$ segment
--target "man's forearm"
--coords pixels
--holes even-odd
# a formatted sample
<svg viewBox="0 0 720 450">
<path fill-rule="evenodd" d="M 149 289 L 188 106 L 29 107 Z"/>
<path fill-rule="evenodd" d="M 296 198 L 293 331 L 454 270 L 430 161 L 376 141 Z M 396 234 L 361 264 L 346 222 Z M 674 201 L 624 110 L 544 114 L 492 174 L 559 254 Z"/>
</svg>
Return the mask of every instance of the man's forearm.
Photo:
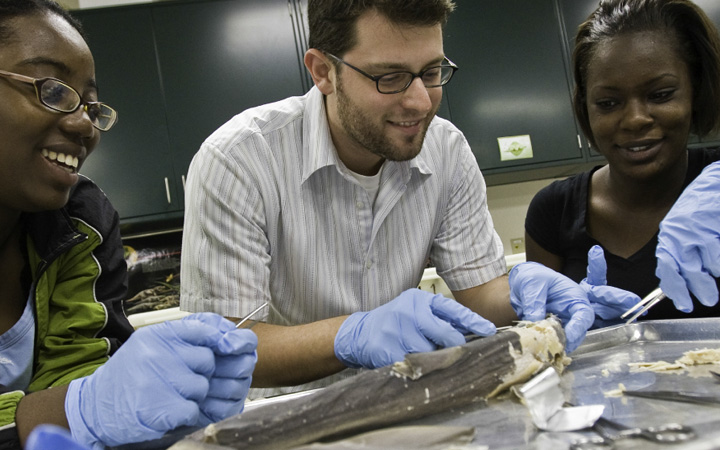
<svg viewBox="0 0 720 450">
<path fill-rule="evenodd" d="M 492 321 L 496 326 L 503 326 L 510 325 L 518 319 L 510 303 L 508 278 L 505 274 L 482 285 L 472 288 L 460 291 L 453 291 L 453 295 L 458 302 L 469 308 L 488 320 Z"/>
<path fill-rule="evenodd" d="M 343 316 L 298 326 L 283 326 L 258 323 L 252 328 L 258 337 L 258 359 L 253 376 L 252 387 L 272 387 L 297 385 L 316 380 L 343 370 L 345 366 L 336 358 L 334 350 L 334 342 L 338 329 L 347 316 Z"/>
</svg>

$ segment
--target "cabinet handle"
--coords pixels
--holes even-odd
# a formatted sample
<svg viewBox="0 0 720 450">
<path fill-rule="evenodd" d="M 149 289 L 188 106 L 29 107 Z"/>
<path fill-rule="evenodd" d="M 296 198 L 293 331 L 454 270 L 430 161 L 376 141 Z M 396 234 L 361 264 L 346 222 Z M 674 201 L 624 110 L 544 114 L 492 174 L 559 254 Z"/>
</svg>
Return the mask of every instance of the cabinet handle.
<svg viewBox="0 0 720 450">
<path fill-rule="evenodd" d="M 172 204 L 171 195 L 169 185 L 169 181 L 167 177 L 164 178 L 166 193 L 168 204 Z"/>
<path fill-rule="evenodd" d="M 186 182 L 184 173 L 181 177 L 183 188 L 183 193 L 185 192 L 185 188 Z"/>
</svg>

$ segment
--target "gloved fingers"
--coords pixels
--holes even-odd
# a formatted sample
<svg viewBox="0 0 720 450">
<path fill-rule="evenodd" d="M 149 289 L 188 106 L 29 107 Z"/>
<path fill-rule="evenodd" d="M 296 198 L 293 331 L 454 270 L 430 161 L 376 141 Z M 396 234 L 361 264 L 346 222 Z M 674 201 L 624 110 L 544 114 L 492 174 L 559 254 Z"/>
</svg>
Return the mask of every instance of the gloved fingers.
<svg viewBox="0 0 720 450">
<path fill-rule="evenodd" d="M 171 377 L 179 370 L 186 368 L 209 377 L 214 372 L 214 354 L 210 348 L 192 346 L 178 337 L 172 328 L 161 326 L 165 324 L 159 324 L 141 328 L 134 333 L 130 337 L 108 361 L 101 369 L 107 367 L 127 374 L 129 378 L 145 376 L 146 373 L 156 373 L 166 377 Z M 129 365 L 142 366 L 144 370 L 135 370 L 128 367 Z"/>
<path fill-rule="evenodd" d="M 218 314 L 207 312 L 200 312 L 191 314 L 182 318 L 182 320 L 197 320 L 216 329 L 222 333 L 225 333 L 234 329 L 235 329 L 235 324 L 229 320 Z"/>
<path fill-rule="evenodd" d="M 618 318 L 628 310 L 641 301 L 640 297 L 633 293 L 622 289 L 611 286 L 590 286 L 588 290 L 588 297 L 595 313 L 603 319 L 609 320 Z"/>
<path fill-rule="evenodd" d="M 137 331 L 142 331 L 146 328 L 152 330 L 166 338 L 172 338 L 181 340 L 186 343 L 195 346 L 214 348 L 222 338 L 224 334 L 215 327 L 207 324 L 200 320 L 193 319 L 187 320 L 177 320 L 169 321 L 143 328 Z"/>
<path fill-rule="evenodd" d="M 586 300 L 585 302 L 576 302 L 568 306 L 569 318 L 563 319 L 566 338 L 566 351 L 569 353 L 575 350 L 581 343 L 589 329 L 593 326 L 595 319 L 595 312 Z"/>
<path fill-rule="evenodd" d="M 709 307 L 714 306 L 718 301 L 718 291 L 716 281 L 706 272 L 701 270 L 699 271 L 693 271 L 685 273 L 684 274 L 689 289 L 702 304 Z"/>
<path fill-rule="evenodd" d="M 209 363 L 202 362 L 195 364 L 190 364 L 183 358 L 172 352 L 156 355 L 152 358 L 144 357 L 128 360 L 127 358 L 120 360 L 117 356 L 124 346 L 105 364 L 94 373 L 104 381 L 116 379 L 115 373 L 118 369 L 111 363 L 132 364 L 132 368 L 122 369 L 125 376 L 121 381 L 133 386 L 139 398 L 153 398 L 160 394 L 169 400 L 173 398 L 200 401 L 206 396 L 209 385 L 208 378 L 212 375 L 215 366 L 214 355 L 211 350 L 204 348 L 196 348 L 197 352 L 186 352 L 188 359 L 195 359 L 199 361 L 209 361 Z M 210 367 L 212 370 L 205 374 L 198 373 L 197 366 L 204 367 Z"/>
<path fill-rule="evenodd" d="M 476 335 L 487 336 L 495 334 L 497 330 L 494 324 L 458 302 L 444 297 L 439 294 L 431 299 L 430 308 L 434 315 L 447 322 L 463 334 L 467 334 L 471 333 Z"/>
<path fill-rule="evenodd" d="M 408 335 L 400 335 L 404 343 L 415 344 L 410 348 L 406 348 L 410 352 L 428 351 L 425 344 L 422 340 L 430 341 L 440 347 L 450 347 L 464 344 L 465 340 L 463 334 L 456 329 L 448 322 L 435 315 L 431 307 L 428 305 L 422 309 L 416 308 L 414 311 L 415 315 L 414 320 L 419 336 L 411 339 L 407 339 Z"/>
<path fill-rule="evenodd" d="M 594 245 L 588 252 L 588 257 L 587 276 L 586 280 L 588 284 L 595 286 L 607 285 L 607 265 L 602 247 L 598 245 Z"/>
<path fill-rule="evenodd" d="M 207 417 L 209 423 L 216 422 L 241 413 L 244 408 L 244 399 L 242 400 L 235 401 L 218 398 L 208 398 L 201 406 L 202 413 Z"/>
<path fill-rule="evenodd" d="M 585 326 L 587 331 L 592 324 L 595 318 L 594 310 L 587 299 L 583 299 L 570 303 L 567 307 L 567 311 L 569 314 L 571 320 L 575 320 Z"/>
<path fill-rule="evenodd" d="M 217 377 L 236 378 L 249 376 L 253 373 L 257 360 L 257 353 L 255 352 L 238 355 L 226 356 L 216 356 L 215 361 L 215 371 L 212 377 Z"/>
<path fill-rule="evenodd" d="M 134 426 L 144 425 L 146 435 L 145 440 L 158 438 L 165 434 L 166 432 L 182 426 L 190 426 L 196 424 L 200 416 L 200 410 L 197 402 L 189 400 L 182 399 L 178 397 L 164 407 L 142 410 L 137 411 L 137 419 L 139 423 Z M 154 430 L 155 433 L 151 433 L 147 430 Z M 151 436 L 150 434 L 156 434 Z"/>
<path fill-rule="evenodd" d="M 166 373 L 170 376 L 174 376 L 175 369 L 171 369 L 168 363 L 173 354 L 177 359 L 177 363 L 182 365 L 197 374 L 201 374 L 207 377 L 211 376 L 215 370 L 215 354 L 212 349 L 207 347 L 190 345 L 182 341 L 175 341 L 169 340 L 164 344 L 168 351 L 160 355 L 156 364 L 160 367 L 156 370 L 162 373 Z M 162 350 L 163 346 L 158 345 L 158 351 Z"/>
<path fill-rule="evenodd" d="M 214 349 L 219 355 L 236 355 L 248 353 L 252 353 L 256 350 L 258 343 L 257 336 L 251 330 L 243 329 L 237 329 L 233 328 L 233 329 L 225 333 Z"/>
<path fill-rule="evenodd" d="M 175 372 L 171 374 L 162 373 L 158 375 L 168 377 L 165 382 L 170 386 L 176 395 L 184 399 L 195 402 L 200 402 L 206 397 L 209 389 L 210 382 L 208 377 L 196 373 L 189 370 Z"/>
<path fill-rule="evenodd" d="M 566 324 L 564 328 L 566 336 L 566 353 L 570 353 L 577 349 L 582 342 L 586 335 L 587 331 L 590 327 L 585 328 L 584 324 L 571 318 L 571 321 Z"/>
<path fill-rule="evenodd" d="M 211 378 L 208 393 L 206 399 L 213 398 L 236 401 L 244 400 L 247 395 L 252 379 L 251 375 L 247 377 L 239 378 L 221 378 L 215 377 Z"/>
<path fill-rule="evenodd" d="M 546 316 L 546 302 L 548 298 L 548 289 L 553 277 L 556 273 L 541 264 L 534 262 L 524 262 L 513 267 L 510 272 L 509 277 L 511 304 L 517 315 L 520 320 L 536 321 L 543 320 Z"/>
<path fill-rule="evenodd" d="M 91 448 L 81 444 L 72 438 L 71 433 L 66 429 L 56 425 L 42 424 L 33 429 L 27 440 L 25 450 L 45 450 L 52 449 L 75 450 L 91 450 Z"/>
<path fill-rule="evenodd" d="M 670 253 L 658 248 L 656 252 L 657 261 L 656 274 L 660 281 L 660 287 L 667 297 L 671 298 L 677 310 L 688 313 L 693 311 L 693 304 L 688 291 L 685 279 L 680 274 L 679 268 L 677 263 Z"/>
<path fill-rule="evenodd" d="M 720 199 L 715 206 L 716 210 L 711 214 L 705 213 L 702 218 L 693 221 L 694 230 L 693 235 L 682 241 L 684 250 L 691 253 L 690 260 L 697 260 L 696 270 L 703 270 L 715 277 L 720 276 L 720 231 L 718 228 L 718 219 L 720 219 Z M 714 197 L 719 197 L 715 193 Z"/>
</svg>

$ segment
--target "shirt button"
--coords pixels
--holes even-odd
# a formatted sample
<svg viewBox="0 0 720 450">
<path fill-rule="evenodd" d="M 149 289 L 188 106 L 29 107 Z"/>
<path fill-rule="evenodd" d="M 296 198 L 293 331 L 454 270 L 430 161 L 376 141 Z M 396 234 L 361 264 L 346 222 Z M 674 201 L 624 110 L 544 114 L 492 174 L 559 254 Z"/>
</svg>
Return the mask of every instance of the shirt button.
<svg viewBox="0 0 720 450">
<path fill-rule="evenodd" d="M 366 264 L 366 268 L 369 269 L 372 267 L 372 261 L 367 261 Z"/>
<path fill-rule="evenodd" d="M 360 201 L 357 201 L 356 203 L 356 207 L 359 209 L 363 208 L 364 207 L 364 203 Z"/>
</svg>

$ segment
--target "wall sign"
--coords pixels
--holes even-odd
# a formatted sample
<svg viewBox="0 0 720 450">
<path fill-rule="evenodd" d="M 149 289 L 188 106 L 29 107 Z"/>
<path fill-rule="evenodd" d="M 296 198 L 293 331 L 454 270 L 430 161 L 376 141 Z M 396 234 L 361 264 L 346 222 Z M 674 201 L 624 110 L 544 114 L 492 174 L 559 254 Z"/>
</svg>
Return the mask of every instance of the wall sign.
<svg viewBox="0 0 720 450">
<path fill-rule="evenodd" d="M 500 154 L 501 161 L 507 161 L 521 159 L 533 158 L 533 153 L 530 135 L 520 135 L 518 136 L 513 136 L 497 138 Z"/>
</svg>

